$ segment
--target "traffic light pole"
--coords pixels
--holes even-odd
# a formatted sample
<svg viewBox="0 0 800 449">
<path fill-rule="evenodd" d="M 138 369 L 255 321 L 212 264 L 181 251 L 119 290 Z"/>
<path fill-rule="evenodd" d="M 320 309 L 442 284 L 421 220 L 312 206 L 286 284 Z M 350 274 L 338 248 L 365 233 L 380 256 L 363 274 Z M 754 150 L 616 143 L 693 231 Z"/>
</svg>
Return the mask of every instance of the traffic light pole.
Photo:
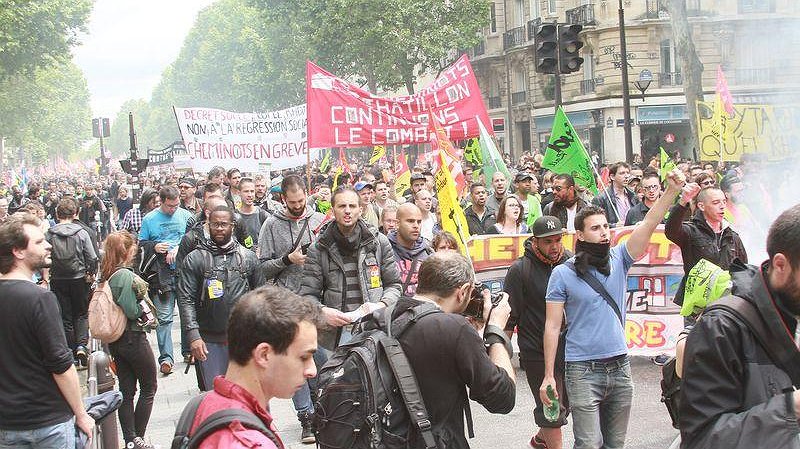
<svg viewBox="0 0 800 449">
<path fill-rule="evenodd" d="M 556 70 L 554 74 L 554 116 L 559 107 L 562 105 L 561 75 L 560 70 Z M 556 52 L 557 56 L 557 61 L 560 61 L 560 57 L 558 56 L 558 52 Z M 557 63 L 557 67 L 559 67 L 561 63 Z"/>
<path fill-rule="evenodd" d="M 139 178 L 137 146 L 136 136 L 134 128 L 133 112 L 129 112 L 129 128 L 130 150 L 130 174 L 132 177 L 133 202 L 138 203 L 141 191 Z"/>
<path fill-rule="evenodd" d="M 621 64 L 623 110 L 624 126 L 625 152 L 626 162 L 633 162 L 633 150 L 630 105 L 630 97 L 628 71 L 628 67 L 625 31 L 624 12 L 622 0 L 619 0 L 619 20 Z"/>
</svg>

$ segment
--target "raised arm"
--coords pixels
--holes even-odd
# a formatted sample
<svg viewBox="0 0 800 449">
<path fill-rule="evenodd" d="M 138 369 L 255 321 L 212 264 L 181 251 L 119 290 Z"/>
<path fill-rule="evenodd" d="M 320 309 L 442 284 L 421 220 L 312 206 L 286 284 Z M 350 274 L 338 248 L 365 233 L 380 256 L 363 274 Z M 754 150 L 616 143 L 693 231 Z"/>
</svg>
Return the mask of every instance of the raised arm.
<svg viewBox="0 0 800 449">
<path fill-rule="evenodd" d="M 668 209 L 673 203 L 685 183 L 685 176 L 680 170 L 675 169 L 667 175 L 668 182 L 668 186 L 665 192 L 655 203 L 645 216 L 643 221 L 634 229 L 626 243 L 626 247 L 631 257 L 635 260 L 641 257 L 647 248 L 652 234 L 657 226 L 662 220 Z"/>
</svg>

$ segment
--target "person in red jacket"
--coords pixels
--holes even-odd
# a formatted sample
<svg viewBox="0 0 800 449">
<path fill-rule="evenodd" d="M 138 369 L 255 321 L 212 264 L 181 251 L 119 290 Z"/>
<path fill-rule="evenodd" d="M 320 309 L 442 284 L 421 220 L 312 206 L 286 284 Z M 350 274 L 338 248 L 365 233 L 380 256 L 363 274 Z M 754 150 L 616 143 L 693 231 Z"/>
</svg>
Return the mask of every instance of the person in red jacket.
<svg viewBox="0 0 800 449">
<path fill-rule="evenodd" d="M 259 447 L 267 449 L 283 449 L 284 446 L 277 433 L 268 409 L 268 404 L 271 398 L 291 398 L 308 380 L 317 374 L 313 356 L 317 349 L 317 326 L 323 323 L 321 311 L 318 305 L 283 288 L 270 286 L 257 289 L 243 296 L 233 308 L 228 324 L 228 338 L 229 362 L 226 375 L 214 378 L 214 389 L 205 396 L 197 411 L 190 431 L 190 436 L 211 414 L 224 409 L 241 409 L 254 414 L 273 432 L 270 436 L 257 430 L 245 428 L 239 421 L 234 421 L 229 425 L 209 435 L 200 445 L 200 449 L 223 448 L 242 448 Z"/>
</svg>

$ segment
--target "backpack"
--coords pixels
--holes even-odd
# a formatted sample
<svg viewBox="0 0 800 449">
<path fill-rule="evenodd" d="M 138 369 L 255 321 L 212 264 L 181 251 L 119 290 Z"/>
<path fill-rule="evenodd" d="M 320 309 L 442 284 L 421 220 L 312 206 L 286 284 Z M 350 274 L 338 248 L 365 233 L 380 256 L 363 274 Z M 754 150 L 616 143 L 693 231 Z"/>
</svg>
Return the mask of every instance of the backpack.
<svg viewBox="0 0 800 449">
<path fill-rule="evenodd" d="M 80 238 L 78 235 L 81 229 L 79 228 L 72 234 L 65 236 L 48 230 L 50 244 L 52 245 L 51 254 L 52 263 L 51 267 L 51 271 L 58 275 L 69 275 L 84 274 L 86 268 L 82 256 L 82 252 L 79 248 Z"/>
<path fill-rule="evenodd" d="M 407 448 L 421 436 L 426 449 L 436 448 L 430 421 L 414 374 L 397 337 L 423 317 L 441 311 L 435 304 L 425 303 L 407 310 L 392 322 L 391 315 L 394 307 L 390 306 L 372 315 L 362 325 L 362 331 L 354 336 L 351 341 L 338 347 L 319 372 L 317 378 L 318 388 L 314 419 L 318 447 L 322 449 L 392 449 Z"/>
<path fill-rule="evenodd" d="M 666 407 L 674 428 L 679 429 L 680 392 L 682 384 L 682 379 L 677 375 L 676 368 L 676 364 L 677 358 L 674 356 L 669 358 L 667 362 L 662 367 L 662 378 L 660 382 L 662 392 L 661 397 L 661 401 Z"/>
<path fill-rule="evenodd" d="M 119 339 L 126 329 L 128 320 L 120 306 L 114 300 L 109 284 L 108 280 L 100 282 L 92 294 L 88 307 L 88 326 L 92 337 L 97 339 L 104 343 L 112 343 Z M 113 277 L 118 270 L 108 278 Z"/>
<path fill-rule="evenodd" d="M 281 442 L 272 430 L 267 426 L 255 415 L 247 410 L 239 409 L 223 409 L 213 413 L 198 425 L 194 432 L 190 434 L 191 428 L 200 405 L 209 392 L 205 392 L 192 398 L 187 404 L 179 418 L 171 445 L 171 449 L 196 449 L 209 436 L 218 430 L 225 428 L 234 421 L 238 421 L 243 427 L 259 431 L 273 441 L 278 448 L 282 447 Z"/>
</svg>

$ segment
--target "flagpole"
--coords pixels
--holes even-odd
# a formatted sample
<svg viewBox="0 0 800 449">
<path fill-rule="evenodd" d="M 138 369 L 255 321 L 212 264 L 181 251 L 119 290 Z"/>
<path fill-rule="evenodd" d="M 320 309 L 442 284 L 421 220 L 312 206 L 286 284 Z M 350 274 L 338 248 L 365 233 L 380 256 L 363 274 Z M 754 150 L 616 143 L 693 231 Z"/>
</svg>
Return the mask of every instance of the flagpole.
<svg viewBox="0 0 800 449">
<path fill-rule="evenodd" d="M 311 191 L 312 186 L 311 185 L 311 148 L 307 148 L 307 163 L 306 167 L 307 183 L 307 191 Z"/>
<path fill-rule="evenodd" d="M 581 142 L 581 147 L 583 148 L 584 152 L 587 156 L 590 164 L 591 165 L 597 179 L 603 188 L 603 192 L 606 192 L 607 187 L 603 182 L 602 178 L 594 164 L 591 162 L 591 158 L 589 155 L 588 151 Z M 614 211 L 615 215 L 620 219 L 619 213 L 613 201 L 609 197 L 609 203 Z M 623 223 L 625 218 L 626 217 L 622 217 Z"/>
</svg>

